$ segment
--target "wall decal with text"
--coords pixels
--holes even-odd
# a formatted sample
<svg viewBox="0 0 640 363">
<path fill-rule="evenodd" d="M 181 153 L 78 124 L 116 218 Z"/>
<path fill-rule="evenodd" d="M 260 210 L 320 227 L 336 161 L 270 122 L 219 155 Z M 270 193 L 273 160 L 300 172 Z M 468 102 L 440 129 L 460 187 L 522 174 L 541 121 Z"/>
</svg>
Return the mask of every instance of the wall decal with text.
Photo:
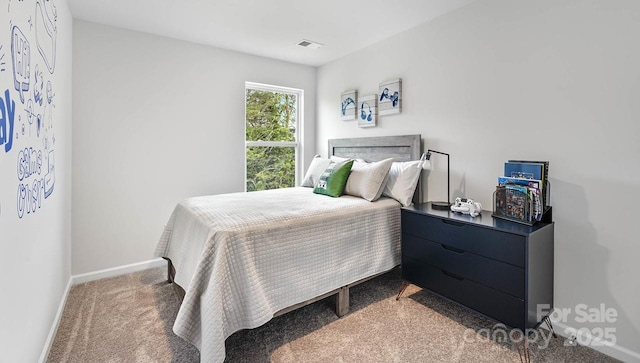
<svg viewBox="0 0 640 363">
<path fill-rule="evenodd" d="M 0 146 L 4 145 L 4 149 L 7 154 L 12 148 L 13 140 L 14 119 L 15 113 L 15 102 L 11 100 L 9 90 L 7 89 L 4 94 L 4 98 L 0 97 Z"/>
<path fill-rule="evenodd" d="M 24 96 L 23 92 L 28 92 L 30 83 L 30 44 L 20 29 L 16 26 L 13 26 L 12 35 L 11 39 L 14 82 L 14 87 L 19 93 L 21 102 L 24 103 Z"/>
<path fill-rule="evenodd" d="M 36 215 L 39 210 L 46 208 L 47 201 L 55 196 L 56 172 L 55 154 L 56 142 L 54 126 L 55 122 L 56 99 L 55 94 L 56 45 L 58 28 L 58 17 L 54 0 L 9 0 L 7 8 L 8 17 L 3 16 L 0 20 L 0 90 L 4 90 L 0 95 L 0 207 L 0 219 L 8 218 L 10 207 L 15 203 L 16 218 L 23 219 L 30 215 Z"/>
</svg>

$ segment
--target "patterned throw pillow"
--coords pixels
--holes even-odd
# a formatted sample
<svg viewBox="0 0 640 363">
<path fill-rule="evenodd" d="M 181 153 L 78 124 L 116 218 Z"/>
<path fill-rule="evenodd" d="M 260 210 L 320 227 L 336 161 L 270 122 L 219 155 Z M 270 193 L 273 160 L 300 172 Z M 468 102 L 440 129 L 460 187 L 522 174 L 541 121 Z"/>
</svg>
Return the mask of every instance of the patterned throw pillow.
<svg viewBox="0 0 640 363">
<path fill-rule="evenodd" d="M 341 162 L 330 162 L 329 166 L 323 171 L 318 180 L 313 191 L 314 193 L 336 197 L 341 196 L 343 192 L 353 164 L 353 159 Z"/>
<path fill-rule="evenodd" d="M 302 182 L 301 186 L 306 187 L 314 187 L 323 171 L 326 169 L 330 162 L 330 159 L 320 157 L 320 155 L 316 155 L 312 161 L 308 169 Z"/>
</svg>

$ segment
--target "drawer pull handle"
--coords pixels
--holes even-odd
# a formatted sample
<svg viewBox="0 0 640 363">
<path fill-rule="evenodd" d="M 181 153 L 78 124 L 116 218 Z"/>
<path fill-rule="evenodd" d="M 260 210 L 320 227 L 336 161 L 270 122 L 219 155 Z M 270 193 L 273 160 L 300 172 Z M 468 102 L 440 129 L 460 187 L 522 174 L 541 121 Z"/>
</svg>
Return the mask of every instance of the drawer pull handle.
<svg viewBox="0 0 640 363">
<path fill-rule="evenodd" d="M 460 280 L 464 280 L 464 278 L 455 274 L 453 274 L 442 269 L 441 271 L 446 275 L 455 279 Z"/>
<path fill-rule="evenodd" d="M 443 219 L 440 220 L 443 222 L 443 223 L 457 227 L 463 227 L 466 225 L 463 223 L 457 222 L 449 220 Z"/>
<path fill-rule="evenodd" d="M 442 247 L 447 250 L 451 251 L 455 253 L 461 254 L 465 253 L 465 251 L 460 249 L 449 246 L 442 244 L 441 245 Z"/>
</svg>

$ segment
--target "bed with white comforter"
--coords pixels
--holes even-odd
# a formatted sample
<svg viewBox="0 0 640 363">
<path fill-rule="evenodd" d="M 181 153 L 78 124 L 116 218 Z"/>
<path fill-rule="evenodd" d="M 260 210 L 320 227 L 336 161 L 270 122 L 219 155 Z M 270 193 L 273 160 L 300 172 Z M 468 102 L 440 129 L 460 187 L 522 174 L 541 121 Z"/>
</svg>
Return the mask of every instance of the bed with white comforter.
<svg viewBox="0 0 640 363">
<path fill-rule="evenodd" d="M 267 322 L 280 310 L 393 268 L 400 263 L 400 203 L 390 198 L 382 198 L 374 202 L 347 195 L 335 198 L 314 194 L 311 188 L 298 187 L 247 193 L 238 193 L 190 198 L 179 203 L 175 208 L 165 228 L 155 254 L 171 260 L 176 270 L 175 281 L 187 291 L 173 329 L 175 333 L 200 348 L 202 362 L 223 362 L 225 355 L 225 339 L 238 330 L 257 327 Z"/>
</svg>

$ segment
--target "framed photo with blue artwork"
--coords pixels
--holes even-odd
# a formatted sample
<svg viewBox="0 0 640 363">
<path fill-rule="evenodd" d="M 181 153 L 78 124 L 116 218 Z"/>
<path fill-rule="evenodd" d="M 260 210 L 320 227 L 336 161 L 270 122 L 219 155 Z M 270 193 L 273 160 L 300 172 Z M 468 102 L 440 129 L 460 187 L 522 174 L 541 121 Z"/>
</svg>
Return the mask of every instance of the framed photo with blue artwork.
<svg viewBox="0 0 640 363">
<path fill-rule="evenodd" d="M 344 91 L 341 95 L 341 118 L 343 121 L 354 120 L 356 119 L 357 109 L 357 90 L 350 90 Z"/>
<path fill-rule="evenodd" d="M 376 126 L 378 110 L 377 103 L 377 95 L 371 95 L 362 97 L 359 101 L 358 114 L 358 127 L 372 127 Z"/>
<path fill-rule="evenodd" d="M 378 99 L 379 115 L 385 115 L 396 114 L 401 112 L 402 95 L 401 86 L 401 78 L 380 83 L 379 86 Z"/>
</svg>

